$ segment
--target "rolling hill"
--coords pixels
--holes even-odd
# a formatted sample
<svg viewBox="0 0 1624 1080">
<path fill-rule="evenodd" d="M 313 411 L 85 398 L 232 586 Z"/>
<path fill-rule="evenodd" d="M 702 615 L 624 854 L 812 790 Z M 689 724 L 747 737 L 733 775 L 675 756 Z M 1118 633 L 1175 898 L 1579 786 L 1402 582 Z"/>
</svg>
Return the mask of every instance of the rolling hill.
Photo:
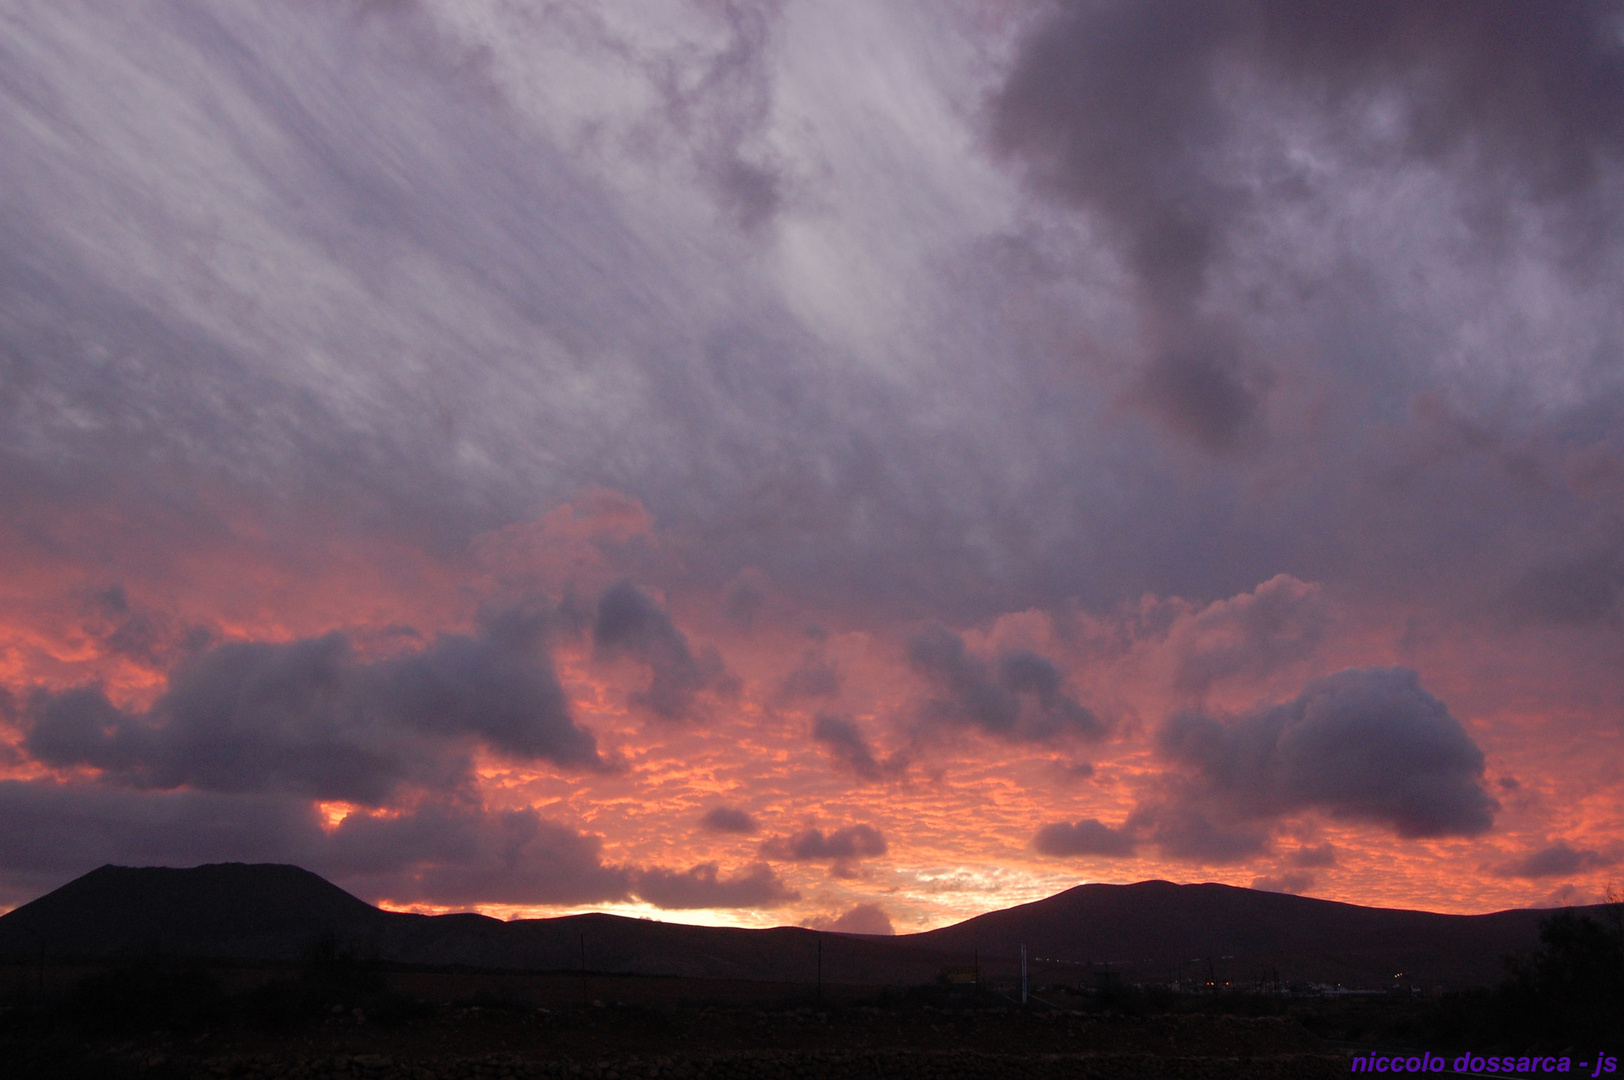
<svg viewBox="0 0 1624 1080">
<path fill-rule="evenodd" d="M 1360 986 L 1388 986 L 1400 971 L 1420 985 L 1476 986 L 1496 981 L 1503 972 L 1502 956 L 1536 947 L 1541 911 L 1522 910 L 1467 916 L 1366 907 L 1212 884 L 1083 885 L 1031 904 L 993 912 L 938 930 L 889 938 L 826 934 L 790 927 L 762 930 L 700 927 L 599 914 L 504 922 L 474 914 L 428 916 L 382 911 L 301 868 L 276 865 L 217 864 L 187 869 L 102 867 L 0 918 L 0 957 L 98 959 L 152 955 L 294 961 L 323 933 L 379 959 L 402 963 L 473 968 L 604 972 L 801 982 L 815 979 L 820 948 L 825 980 L 861 984 L 917 984 L 976 957 L 989 978 L 1012 975 L 1021 944 L 1027 946 L 1036 983 L 1085 981 L 1108 969 L 1131 981 L 1207 980 L 1245 984 L 1272 977 Z"/>
</svg>

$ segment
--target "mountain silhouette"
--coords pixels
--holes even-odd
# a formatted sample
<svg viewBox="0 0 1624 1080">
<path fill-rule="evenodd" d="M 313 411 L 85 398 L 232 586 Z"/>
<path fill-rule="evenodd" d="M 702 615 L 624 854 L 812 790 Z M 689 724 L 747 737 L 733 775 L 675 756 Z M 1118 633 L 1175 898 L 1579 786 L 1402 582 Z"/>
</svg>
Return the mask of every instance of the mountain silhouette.
<svg viewBox="0 0 1624 1080">
<path fill-rule="evenodd" d="M 287 959 L 298 954 L 303 945 L 324 933 L 351 937 L 375 932 L 388 915 L 309 871 L 291 865 L 226 863 L 185 869 L 103 866 L 0 918 L 0 954 L 92 957 L 146 953 Z"/>
<path fill-rule="evenodd" d="M 1463 986 L 1495 983 L 1504 973 L 1503 956 L 1536 948 L 1540 920 L 1550 913 L 1525 908 L 1480 915 L 1451 915 L 1412 910 L 1377 908 L 1209 883 L 1180 885 L 1160 880 L 1126 885 L 1085 884 L 1033 903 L 981 915 L 955 925 L 901 939 L 941 951 L 975 950 L 1006 957 L 1026 945 L 1030 956 L 1119 967 L 1146 978 L 1254 982 L 1277 973 L 1282 978 L 1369 986 L 1391 982 L 1400 972 L 1417 981 Z"/>
<path fill-rule="evenodd" d="M 505 922 L 472 913 L 431 916 L 382 911 L 302 868 L 282 865 L 214 864 L 187 869 L 102 867 L 0 918 L 0 958 L 95 959 L 159 955 L 285 961 L 296 959 L 322 935 L 389 962 L 470 968 L 609 972 L 807 983 L 815 979 L 819 955 L 828 982 L 915 984 L 976 958 L 988 976 L 1008 976 L 1024 944 L 1040 981 L 1087 981 L 1100 971 L 1117 971 L 1130 980 L 1252 983 L 1273 978 L 1372 986 L 1390 985 L 1399 972 L 1421 984 L 1484 985 L 1501 978 L 1504 956 L 1536 948 L 1541 911 L 1524 909 L 1468 916 L 1367 907 L 1213 884 L 1083 885 L 1040 901 L 990 913 L 939 930 L 889 937 L 832 934 L 791 927 L 762 930 L 694 926 L 598 914 Z"/>
</svg>

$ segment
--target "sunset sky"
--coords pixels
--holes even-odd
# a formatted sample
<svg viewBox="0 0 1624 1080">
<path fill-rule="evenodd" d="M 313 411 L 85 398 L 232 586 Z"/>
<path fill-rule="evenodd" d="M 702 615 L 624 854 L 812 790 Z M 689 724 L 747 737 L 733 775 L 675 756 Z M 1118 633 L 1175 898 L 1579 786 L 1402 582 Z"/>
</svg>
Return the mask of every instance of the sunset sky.
<svg viewBox="0 0 1624 1080">
<path fill-rule="evenodd" d="M 1624 878 L 1624 5 L 1581 2 L 1334 0 L 914 0 L 7 0 L 0 4 L 0 911 L 102 865 L 294 862 L 386 907 L 515 916 L 598 910 L 692 922 L 918 931 L 1090 882 L 1215 881 L 1359 903 L 1463 912 L 1596 900 Z"/>
</svg>

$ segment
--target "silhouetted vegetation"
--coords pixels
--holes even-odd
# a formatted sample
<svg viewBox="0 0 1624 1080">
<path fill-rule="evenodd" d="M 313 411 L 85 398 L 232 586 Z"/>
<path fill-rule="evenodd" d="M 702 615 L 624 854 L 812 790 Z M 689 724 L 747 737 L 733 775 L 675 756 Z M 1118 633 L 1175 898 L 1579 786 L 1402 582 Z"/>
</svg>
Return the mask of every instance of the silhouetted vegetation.
<svg viewBox="0 0 1624 1080">
<path fill-rule="evenodd" d="M 1454 993 L 1437 1002 L 1414 1026 L 1440 1044 L 1454 1046 L 1523 1045 L 1533 1041 L 1552 1046 L 1595 1044 L 1624 1037 L 1624 904 L 1612 903 L 1600 919 L 1565 910 L 1541 920 L 1540 949 L 1530 955 L 1507 959 L 1508 975 L 1499 988 Z"/>
<path fill-rule="evenodd" d="M 1541 923 L 1542 949 L 1531 958 L 1515 963 L 1502 995 L 1512 1010 L 1522 1015 L 1530 1034 L 1555 1041 L 1597 1040 L 1624 1035 L 1624 909 L 1624 905 L 1612 905 L 1610 925 L 1564 910 Z"/>
</svg>

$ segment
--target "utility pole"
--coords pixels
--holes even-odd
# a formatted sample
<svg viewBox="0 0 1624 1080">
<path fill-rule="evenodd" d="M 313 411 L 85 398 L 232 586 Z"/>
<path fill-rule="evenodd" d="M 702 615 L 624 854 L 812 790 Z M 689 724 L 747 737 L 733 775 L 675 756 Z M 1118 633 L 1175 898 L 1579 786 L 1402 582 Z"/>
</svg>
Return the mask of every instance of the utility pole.
<svg viewBox="0 0 1624 1080">
<path fill-rule="evenodd" d="M 1023 943 L 1020 948 L 1020 970 L 1021 982 L 1020 999 L 1022 1007 L 1028 1004 L 1028 983 L 1027 946 Z"/>
<path fill-rule="evenodd" d="M 822 933 L 815 931 L 817 958 L 817 1001 L 821 1005 L 823 997 L 822 962 Z"/>
<path fill-rule="evenodd" d="M 587 972 L 585 937 L 583 932 L 580 937 L 581 973 L 582 981 L 583 999 L 584 1003 L 590 1000 L 590 995 L 588 987 Z"/>
</svg>

